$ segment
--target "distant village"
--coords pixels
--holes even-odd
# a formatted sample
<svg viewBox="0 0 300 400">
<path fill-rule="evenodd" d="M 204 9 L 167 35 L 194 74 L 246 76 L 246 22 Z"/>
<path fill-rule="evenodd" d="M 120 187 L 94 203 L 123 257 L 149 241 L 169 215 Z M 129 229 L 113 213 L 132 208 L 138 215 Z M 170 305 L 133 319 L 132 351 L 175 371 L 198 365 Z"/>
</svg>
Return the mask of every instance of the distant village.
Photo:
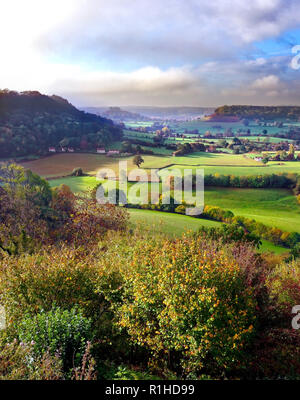
<svg viewBox="0 0 300 400">
<path fill-rule="evenodd" d="M 275 160 L 293 160 L 296 158 L 291 155 L 291 144 L 288 139 L 293 139 L 292 149 L 293 153 L 300 150 L 300 143 L 299 139 L 300 132 L 300 128 L 294 126 L 290 128 L 288 132 L 275 133 L 272 137 L 276 137 L 283 140 L 277 141 L 271 141 L 266 128 L 275 126 L 280 127 L 278 122 L 263 122 L 257 121 L 256 125 L 263 128 L 261 134 L 252 134 L 251 130 L 246 122 L 244 128 L 239 128 L 235 133 L 230 127 L 221 133 L 222 125 L 216 125 L 212 127 L 215 130 L 219 130 L 219 132 L 212 132 L 208 130 L 201 134 L 198 129 L 189 130 L 185 129 L 183 133 L 175 132 L 167 122 L 155 121 L 151 126 L 133 127 L 125 127 L 124 123 L 119 124 L 121 128 L 134 132 L 140 133 L 151 134 L 154 143 L 141 141 L 143 136 L 128 139 L 125 135 L 123 145 L 120 150 L 98 147 L 93 150 L 89 150 L 89 152 L 108 156 L 108 157 L 128 154 L 137 152 L 128 150 L 128 143 L 146 146 L 162 147 L 163 146 L 170 150 L 173 150 L 172 155 L 177 156 L 190 153 L 194 151 L 202 151 L 210 153 L 219 153 L 231 151 L 235 154 L 252 153 L 272 152 L 276 153 L 273 158 Z M 48 153 L 68 153 L 81 152 L 82 149 L 69 146 L 60 146 L 49 146 Z M 138 146 L 137 153 L 143 150 L 142 154 L 149 154 L 154 153 Z M 265 157 L 258 156 L 254 159 L 259 162 L 263 161 Z M 166 139 L 174 139 L 174 143 L 166 143 Z M 182 141 L 175 143 L 178 138 L 183 139 Z M 251 136 L 255 136 L 255 140 L 250 140 Z"/>
<path fill-rule="evenodd" d="M 76 150 L 72 147 L 61 147 L 57 148 L 52 146 L 48 148 L 49 153 L 74 153 Z M 96 148 L 96 150 L 95 152 L 99 154 L 104 154 L 107 156 L 112 156 L 120 153 L 120 151 L 118 150 L 110 150 L 106 151 L 104 148 Z"/>
</svg>

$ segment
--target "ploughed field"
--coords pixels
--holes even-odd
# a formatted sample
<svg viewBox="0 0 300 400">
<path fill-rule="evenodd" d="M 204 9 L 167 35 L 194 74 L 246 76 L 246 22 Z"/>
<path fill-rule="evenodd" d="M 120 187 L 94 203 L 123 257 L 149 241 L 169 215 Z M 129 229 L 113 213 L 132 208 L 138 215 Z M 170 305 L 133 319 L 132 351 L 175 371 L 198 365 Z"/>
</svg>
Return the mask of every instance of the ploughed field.
<svg viewBox="0 0 300 400">
<path fill-rule="evenodd" d="M 171 168 L 178 168 L 182 169 L 191 167 L 193 171 L 196 167 L 203 168 L 207 174 L 216 173 L 227 175 L 247 175 L 289 173 L 300 173 L 300 162 L 271 162 L 266 165 L 253 159 L 249 156 L 229 154 L 218 154 L 197 152 L 181 157 L 175 157 L 168 155 L 143 155 L 144 162 L 141 167 L 147 170 L 151 168 L 161 169 L 166 167 Z M 72 170 L 77 167 L 81 167 L 86 174 L 95 175 L 100 168 L 109 168 L 113 170 L 118 174 L 119 165 L 119 161 L 127 161 L 129 171 L 137 167 L 132 163 L 133 157 L 108 157 L 104 155 L 81 153 L 75 153 L 73 154 L 58 154 L 31 161 L 21 163 L 24 167 L 28 168 L 42 176 L 47 177 L 59 177 L 71 174 Z"/>
</svg>

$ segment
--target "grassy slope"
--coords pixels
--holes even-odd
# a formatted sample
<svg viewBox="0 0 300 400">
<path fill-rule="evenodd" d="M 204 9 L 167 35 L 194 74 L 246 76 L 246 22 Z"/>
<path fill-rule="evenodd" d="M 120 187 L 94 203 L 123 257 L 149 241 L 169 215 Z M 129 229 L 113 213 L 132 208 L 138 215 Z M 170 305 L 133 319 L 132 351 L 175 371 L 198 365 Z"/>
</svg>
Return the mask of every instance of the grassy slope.
<svg viewBox="0 0 300 400">
<path fill-rule="evenodd" d="M 87 191 L 94 188 L 98 182 L 95 177 L 91 176 L 87 176 L 83 177 L 66 177 L 57 179 L 53 179 L 49 180 L 49 183 L 51 187 L 59 186 L 59 185 L 63 184 L 68 185 L 73 192 L 76 193 Z"/>
<path fill-rule="evenodd" d="M 131 209 L 129 211 L 132 223 L 136 226 L 142 225 L 143 229 L 146 229 L 154 233 L 158 232 L 167 234 L 169 237 L 180 236 L 183 232 L 190 231 L 195 231 L 201 227 L 201 226 L 210 227 L 220 226 L 220 222 L 198 219 L 182 215 L 168 213 L 155 211 Z M 261 252 L 266 251 L 271 251 L 280 254 L 288 251 L 284 248 L 263 240 L 260 250 Z"/>
<path fill-rule="evenodd" d="M 300 208 L 294 203 L 294 199 L 289 192 L 284 190 L 261 189 L 236 189 L 208 188 L 205 193 L 206 203 L 219 206 L 230 209 L 237 215 L 242 215 L 254 218 L 269 225 L 273 225 L 288 230 L 297 229 L 297 223 L 300 219 Z M 220 222 L 192 218 L 187 216 L 162 212 L 145 210 L 130 209 L 131 219 L 136 225 L 139 221 L 151 231 L 155 232 L 159 231 L 171 235 L 179 235 L 188 230 L 196 230 L 201 226 L 218 226 Z M 75 192 L 80 192 L 93 188 L 97 182 L 95 177 L 68 177 L 48 181 L 52 187 L 57 186 L 63 183 L 68 185 Z M 282 252 L 287 250 L 264 241 L 261 250 L 268 250 L 276 252 Z M 277 210 L 276 214 L 273 209 Z"/>
<path fill-rule="evenodd" d="M 296 231 L 300 232 L 300 207 L 297 203 L 295 196 L 292 195 L 290 191 L 283 189 L 245 189 L 223 188 L 217 188 L 209 187 L 205 189 L 205 203 L 218 206 L 226 209 L 230 209 L 235 215 L 242 215 L 246 217 L 252 218 L 265 224 L 270 226 L 274 226 L 287 231 Z"/>
<path fill-rule="evenodd" d="M 254 219 L 270 226 L 275 226 L 283 230 L 290 231 L 294 230 L 300 232 L 300 208 L 290 191 L 283 189 L 242 189 L 205 187 L 205 204 L 218 206 L 222 208 L 231 210 L 235 215 L 239 215 Z M 79 192 L 91 189 L 98 183 L 95 177 L 67 177 L 48 181 L 51 186 L 57 186 L 63 183 L 68 185 L 75 192 Z M 115 183 L 109 180 L 106 184 L 106 188 L 112 188 Z M 132 186 L 129 182 L 128 187 Z"/>
<path fill-rule="evenodd" d="M 160 232 L 165 233 L 171 236 L 177 236 L 181 234 L 186 231 L 195 231 L 202 226 L 209 227 L 213 227 L 221 225 L 219 222 L 207 220 L 198 219 L 183 215 L 169 213 L 156 211 L 135 209 L 129 209 L 131 220 L 135 225 L 142 223 L 144 228 L 145 225 L 150 231 L 156 232 Z"/>
</svg>

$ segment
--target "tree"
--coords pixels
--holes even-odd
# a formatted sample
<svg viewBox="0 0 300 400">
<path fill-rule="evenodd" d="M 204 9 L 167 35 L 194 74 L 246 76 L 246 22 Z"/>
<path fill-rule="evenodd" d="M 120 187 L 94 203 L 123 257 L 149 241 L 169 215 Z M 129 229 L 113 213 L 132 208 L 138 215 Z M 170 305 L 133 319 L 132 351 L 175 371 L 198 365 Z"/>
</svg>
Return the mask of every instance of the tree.
<svg viewBox="0 0 300 400">
<path fill-rule="evenodd" d="M 131 153 L 133 152 L 132 145 L 129 141 L 124 141 L 122 142 L 121 151 L 123 153 Z"/>
<path fill-rule="evenodd" d="M 141 154 L 143 150 L 141 146 L 138 144 L 136 147 L 136 152 L 137 154 Z"/>
<path fill-rule="evenodd" d="M 78 167 L 74 168 L 71 174 L 73 176 L 83 176 L 84 174 L 82 168 Z"/>
<path fill-rule="evenodd" d="M 295 148 L 293 144 L 291 143 L 289 146 L 288 157 L 289 159 L 294 160 L 295 156 Z"/>
<path fill-rule="evenodd" d="M 135 155 L 137 156 L 134 156 L 133 161 L 134 164 L 138 166 L 139 169 L 140 167 L 140 166 L 143 162 L 144 164 L 144 162 L 143 158 L 139 155 Z"/>
</svg>

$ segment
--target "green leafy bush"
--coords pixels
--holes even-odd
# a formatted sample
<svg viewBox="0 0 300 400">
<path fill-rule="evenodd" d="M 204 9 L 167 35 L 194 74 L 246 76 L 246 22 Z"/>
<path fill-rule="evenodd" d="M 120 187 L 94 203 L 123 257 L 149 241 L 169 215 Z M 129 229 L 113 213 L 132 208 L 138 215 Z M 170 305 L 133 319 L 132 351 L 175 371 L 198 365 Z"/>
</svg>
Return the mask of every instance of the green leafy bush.
<svg viewBox="0 0 300 400">
<path fill-rule="evenodd" d="M 260 238 L 256 235 L 248 232 L 244 230 L 241 226 L 233 224 L 223 224 L 219 227 L 214 227 L 210 228 L 202 227 L 197 231 L 196 235 L 201 235 L 207 238 L 214 240 L 220 240 L 224 243 L 239 242 L 247 242 L 252 244 L 256 247 L 259 247 L 261 244 Z"/>
<path fill-rule="evenodd" d="M 92 337 L 91 320 L 83 316 L 82 311 L 75 307 L 70 310 L 63 310 L 59 308 L 54 308 L 50 311 L 46 312 L 41 311 L 35 317 L 27 316 L 19 323 L 17 331 L 19 341 L 28 344 L 32 343 L 34 352 L 39 358 L 47 351 L 53 356 L 58 353 L 63 361 L 64 369 L 67 370 L 73 366 L 73 360 L 76 366 L 80 361 L 85 351 L 86 344 Z"/>
</svg>

